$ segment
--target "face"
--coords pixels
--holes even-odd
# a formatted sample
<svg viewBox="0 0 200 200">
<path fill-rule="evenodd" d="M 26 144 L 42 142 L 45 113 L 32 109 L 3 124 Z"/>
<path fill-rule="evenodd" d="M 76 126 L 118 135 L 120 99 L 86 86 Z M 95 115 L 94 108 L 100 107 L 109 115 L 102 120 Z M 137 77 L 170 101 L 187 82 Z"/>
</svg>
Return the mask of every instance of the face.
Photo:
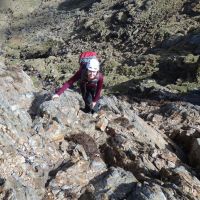
<svg viewBox="0 0 200 200">
<path fill-rule="evenodd" d="M 96 77 L 97 73 L 97 71 L 94 71 L 88 70 L 88 79 L 94 79 Z"/>
</svg>

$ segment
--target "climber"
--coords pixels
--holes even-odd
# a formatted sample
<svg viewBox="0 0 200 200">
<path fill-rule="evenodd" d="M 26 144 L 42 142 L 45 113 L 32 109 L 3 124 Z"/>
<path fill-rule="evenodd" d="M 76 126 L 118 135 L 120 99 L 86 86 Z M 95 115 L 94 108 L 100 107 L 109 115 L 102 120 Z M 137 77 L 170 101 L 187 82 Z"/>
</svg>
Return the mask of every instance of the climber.
<svg viewBox="0 0 200 200">
<path fill-rule="evenodd" d="M 83 60 L 87 60 L 83 63 L 80 62 L 80 69 L 66 82 L 63 85 L 53 96 L 52 99 L 56 99 L 57 98 L 67 89 L 71 86 L 77 81 L 80 80 L 80 88 L 82 96 L 83 99 L 85 103 L 85 108 L 82 110 L 87 113 L 94 113 L 98 111 L 100 106 L 99 102 L 97 101 L 99 100 L 103 84 L 103 74 L 99 71 L 100 67 L 99 61 L 94 57 L 86 58 L 88 52 L 85 53 L 84 56 Z"/>
</svg>

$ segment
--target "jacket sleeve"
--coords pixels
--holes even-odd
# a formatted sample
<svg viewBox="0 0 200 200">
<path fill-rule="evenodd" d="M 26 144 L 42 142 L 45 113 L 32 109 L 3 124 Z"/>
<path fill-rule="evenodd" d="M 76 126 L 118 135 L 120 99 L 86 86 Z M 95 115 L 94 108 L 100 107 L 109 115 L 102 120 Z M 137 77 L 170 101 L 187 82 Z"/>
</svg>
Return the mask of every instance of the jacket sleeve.
<svg viewBox="0 0 200 200">
<path fill-rule="evenodd" d="M 96 93 L 94 99 L 93 97 L 93 102 L 97 102 L 99 100 L 101 93 L 101 92 L 103 85 L 104 78 L 102 74 L 101 73 L 97 84 L 97 86 Z"/>
<path fill-rule="evenodd" d="M 60 96 L 62 93 L 74 84 L 74 82 L 78 81 L 81 77 L 81 69 L 79 69 L 68 81 L 64 83 L 62 87 L 55 93 Z"/>
</svg>

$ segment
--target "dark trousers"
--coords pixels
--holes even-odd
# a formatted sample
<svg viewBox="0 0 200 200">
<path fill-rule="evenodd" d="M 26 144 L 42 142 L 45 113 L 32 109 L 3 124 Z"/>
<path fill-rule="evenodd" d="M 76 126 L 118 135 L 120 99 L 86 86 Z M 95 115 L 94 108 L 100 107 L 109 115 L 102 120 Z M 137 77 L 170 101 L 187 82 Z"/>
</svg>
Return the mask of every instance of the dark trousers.
<svg viewBox="0 0 200 200">
<path fill-rule="evenodd" d="M 98 101 L 94 107 L 92 107 L 93 99 L 96 93 L 96 89 L 94 88 L 84 88 L 84 86 L 79 87 L 81 88 L 81 92 L 83 99 L 85 103 L 85 112 L 89 113 L 89 112 L 93 113 L 98 111 L 99 109 L 99 105 Z"/>
</svg>

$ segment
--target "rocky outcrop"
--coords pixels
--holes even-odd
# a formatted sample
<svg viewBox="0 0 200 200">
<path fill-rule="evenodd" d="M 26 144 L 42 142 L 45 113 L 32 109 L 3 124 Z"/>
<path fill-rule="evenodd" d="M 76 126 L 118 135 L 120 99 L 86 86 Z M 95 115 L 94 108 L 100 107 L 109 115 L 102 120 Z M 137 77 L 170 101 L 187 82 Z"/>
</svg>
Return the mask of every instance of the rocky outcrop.
<svg viewBox="0 0 200 200">
<path fill-rule="evenodd" d="M 18 199 L 22 200 L 33 199 L 43 200 L 52 199 L 78 199 L 82 200 L 107 199 L 129 199 L 198 200 L 200 192 L 199 172 L 200 168 L 199 151 L 200 126 L 199 89 L 199 2 L 187 0 L 169 1 L 142 1 L 138 0 L 132 1 L 123 0 L 111 1 L 106 0 L 98 1 L 83 1 L 43 0 L 25 1 L 0 1 L 0 34 L 1 38 L 0 51 L 0 147 L 0 199 Z M 116 95 L 106 95 L 101 99 L 102 109 L 98 114 L 87 114 L 82 111 L 83 103 L 81 96 L 74 90 L 68 90 L 56 100 L 51 100 L 51 96 L 55 89 L 73 74 L 78 67 L 78 57 L 79 53 L 86 50 L 93 50 L 98 52 L 103 70 L 106 76 L 105 83 L 106 92 L 115 92 Z"/>
<path fill-rule="evenodd" d="M 0 76 L 1 92 L 1 96 L 11 105 L 13 110 L 22 109 L 28 109 L 33 101 L 35 89 L 30 78 L 23 70 L 16 66 L 17 67 L 9 67 L 4 64 L 4 62 L 0 62 Z"/>
<path fill-rule="evenodd" d="M 95 115 L 86 114 L 79 109 L 84 105 L 81 96 L 76 92 L 69 90 L 54 101 L 47 98 L 49 94 L 36 92 L 29 77 L 22 71 L 7 68 L 5 64 L 1 64 L 2 75 L 0 80 L 2 84 L 1 91 L 1 143 L 1 198 L 13 197 L 23 199 L 108 199 L 112 198 L 117 199 L 125 198 L 130 199 L 167 199 L 171 197 L 172 192 L 175 199 L 199 199 L 199 182 L 197 174 L 185 162 L 187 156 L 171 139 L 179 144 L 174 135 L 174 124 L 176 119 L 176 126 L 179 126 L 180 133 L 176 132 L 176 137 L 182 142 L 184 137 L 181 131 L 186 125 L 191 126 L 191 122 L 195 127 L 194 116 L 198 125 L 198 106 L 189 106 L 189 104 L 181 104 L 171 103 L 161 106 L 157 112 L 151 110 L 151 114 L 146 115 L 140 112 L 141 118 L 136 114 L 143 108 L 146 112 L 149 106 L 132 104 L 125 99 L 105 96 L 101 99 L 102 111 Z M 192 165 L 198 169 L 199 162 L 198 157 L 198 132 L 194 132 L 185 140 L 184 147 L 191 152 L 189 157 Z M 5 86 L 6 80 L 13 84 Z M 157 119 L 162 119 L 158 128 Z M 150 124 L 146 123 L 142 118 L 146 119 Z M 10 94 L 15 94 L 15 98 Z"/>
</svg>

